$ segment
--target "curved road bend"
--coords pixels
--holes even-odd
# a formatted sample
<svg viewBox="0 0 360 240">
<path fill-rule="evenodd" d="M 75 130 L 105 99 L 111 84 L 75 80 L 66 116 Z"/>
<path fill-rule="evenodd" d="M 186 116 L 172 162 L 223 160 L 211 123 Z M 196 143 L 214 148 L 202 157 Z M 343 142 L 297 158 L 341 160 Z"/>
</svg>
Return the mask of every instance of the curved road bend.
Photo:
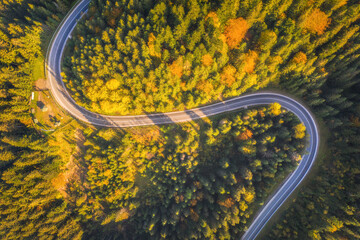
<svg viewBox="0 0 360 240">
<path fill-rule="evenodd" d="M 270 219 L 306 176 L 314 162 L 318 151 L 319 141 L 319 135 L 316 123 L 312 115 L 306 108 L 296 101 L 284 95 L 268 92 L 261 92 L 238 97 L 218 103 L 190 110 L 175 112 L 130 116 L 111 116 L 103 115 L 91 112 L 76 104 L 67 92 L 61 77 L 61 61 L 64 48 L 67 40 L 76 25 L 78 19 L 80 19 L 83 13 L 87 11 L 90 0 L 81 0 L 70 12 L 59 27 L 49 48 L 46 61 L 46 69 L 47 77 L 50 82 L 50 90 L 54 98 L 59 105 L 73 116 L 81 121 L 95 125 L 106 127 L 127 127 L 160 124 L 164 124 L 189 121 L 251 106 L 266 104 L 277 102 L 281 104 L 284 108 L 294 113 L 304 124 L 310 137 L 307 149 L 308 154 L 304 155 L 297 168 L 272 197 L 261 209 L 252 223 L 242 237 L 243 240 L 251 240 L 256 238 L 256 237 Z"/>
</svg>

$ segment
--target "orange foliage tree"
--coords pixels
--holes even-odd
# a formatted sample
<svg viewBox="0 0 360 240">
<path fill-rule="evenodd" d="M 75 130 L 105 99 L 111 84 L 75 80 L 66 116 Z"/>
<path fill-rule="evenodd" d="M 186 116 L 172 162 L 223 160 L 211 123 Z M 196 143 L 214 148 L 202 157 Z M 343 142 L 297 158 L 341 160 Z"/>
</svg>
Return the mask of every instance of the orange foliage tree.
<svg viewBox="0 0 360 240">
<path fill-rule="evenodd" d="M 121 13 L 121 9 L 116 7 L 115 7 L 110 11 L 105 11 L 105 15 L 107 19 L 107 23 L 112 27 L 114 28 L 116 25 L 116 18 L 118 18 Z"/>
<path fill-rule="evenodd" d="M 298 63 L 306 63 L 307 59 L 307 58 L 306 54 L 300 51 L 301 52 L 296 53 L 293 59 L 292 60 L 293 62 Z"/>
<path fill-rule="evenodd" d="M 208 94 L 212 92 L 214 88 L 212 84 L 212 83 L 207 80 L 202 80 L 197 83 L 196 88 L 197 89 L 204 92 Z"/>
<path fill-rule="evenodd" d="M 116 215 L 116 222 L 122 221 L 128 219 L 130 217 L 130 213 L 128 209 L 124 208 L 122 208 Z"/>
<path fill-rule="evenodd" d="M 234 76 L 236 72 L 236 68 L 231 65 L 227 65 L 227 66 L 223 68 L 223 70 L 221 74 L 221 82 L 227 86 L 230 87 L 235 81 L 236 80 Z"/>
<path fill-rule="evenodd" d="M 179 77 L 180 78 L 182 77 L 183 73 L 183 61 L 181 57 L 179 58 L 170 65 L 169 66 L 170 72 L 174 75 Z"/>
<path fill-rule="evenodd" d="M 245 36 L 246 33 L 249 28 L 249 26 L 246 20 L 240 17 L 240 18 L 235 19 L 231 19 L 227 22 L 224 33 L 226 37 L 226 41 L 228 45 L 231 49 L 237 47 L 240 42 L 242 41 Z"/>
<path fill-rule="evenodd" d="M 195 222 L 197 222 L 199 218 L 199 215 L 192 209 L 194 208 L 190 208 L 190 218 Z"/>
<path fill-rule="evenodd" d="M 315 8 L 310 14 L 306 16 L 304 21 L 303 23 L 303 27 L 309 31 L 318 35 L 319 35 L 323 34 L 326 28 L 327 28 L 331 21 L 324 12 L 317 8 Z"/>
<path fill-rule="evenodd" d="M 213 61 L 212 57 L 208 54 L 207 54 L 203 56 L 201 60 L 201 61 L 204 66 L 210 66 L 213 62 Z"/>
<path fill-rule="evenodd" d="M 257 59 L 258 59 L 258 55 L 255 51 L 249 50 L 245 57 L 245 63 L 244 70 L 245 72 L 250 74 L 253 73 L 253 72 L 255 68 Z"/>
<path fill-rule="evenodd" d="M 247 129 L 241 133 L 237 138 L 240 140 L 247 140 L 251 138 L 252 138 L 253 134 L 251 130 Z"/>
<path fill-rule="evenodd" d="M 235 203 L 233 199 L 230 197 L 228 198 L 224 201 L 218 201 L 218 204 L 227 208 L 231 208 Z"/>
</svg>

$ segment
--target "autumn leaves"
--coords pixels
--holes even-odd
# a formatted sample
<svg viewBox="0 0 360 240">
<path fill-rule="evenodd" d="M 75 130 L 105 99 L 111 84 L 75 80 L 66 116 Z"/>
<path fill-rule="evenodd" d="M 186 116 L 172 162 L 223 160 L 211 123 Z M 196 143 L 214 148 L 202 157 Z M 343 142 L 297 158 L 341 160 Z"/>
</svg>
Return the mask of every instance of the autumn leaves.
<svg viewBox="0 0 360 240">
<path fill-rule="evenodd" d="M 189 109 L 221 99 L 240 95 L 250 89 L 254 90 L 265 87 L 270 83 L 277 83 L 281 76 L 290 72 L 311 69 L 314 60 L 302 46 L 308 44 L 309 35 L 316 37 L 324 33 L 329 26 L 330 21 L 328 15 L 315 7 L 297 16 L 290 16 L 292 11 L 284 11 L 291 6 L 287 3 L 281 3 L 280 13 L 274 14 L 276 2 L 272 2 L 266 7 L 259 3 L 256 7 L 234 4 L 227 0 L 220 4 L 198 1 L 190 1 L 169 3 L 165 1 L 155 2 L 151 9 L 145 10 L 139 2 L 128 2 L 108 1 L 101 3 L 92 1 L 87 19 L 83 22 L 79 22 L 74 37 L 69 44 L 73 53 L 65 59 L 64 68 L 66 75 L 64 79 L 75 100 L 81 105 L 92 111 L 107 114 L 118 115 L 139 114 Z M 301 31 L 308 37 L 297 36 Z"/>
<path fill-rule="evenodd" d="M 236 19 L 231 19 L 227 22 L 224 33 L 226 37 L 226 42 L 230 49 L 232 49 L 236 48 L 243 39 L 245 35 L 249 28 L 249 26 L 246 20 L 241 17 Z"/>
</svg>

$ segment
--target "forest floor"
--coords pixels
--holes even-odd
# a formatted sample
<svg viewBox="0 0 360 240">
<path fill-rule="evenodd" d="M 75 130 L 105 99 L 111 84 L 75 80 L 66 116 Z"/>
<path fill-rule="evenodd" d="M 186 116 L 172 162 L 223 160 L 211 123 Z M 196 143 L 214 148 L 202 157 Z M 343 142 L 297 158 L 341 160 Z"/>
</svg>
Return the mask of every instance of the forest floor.
<svg viewBox="0 0 360 240">
<path fill-rule="evenodd" d="M 83 133 L 81 126 L 74 126 L 77 124 L 69 124 L 67 128 L 62 131 L 58 131 L 52 135 L 55 138 L 50 143 L 51 145 L 60 147 L 58 152 L 62 159 L 62 164 L 63 162 L 62 170 L 57 177 L 53 179 L 52 183 L 54 187 L 58 190 L 65 199 L 69 197 L 67 189 L 68 183 L 73 182 L 83 183 L 85 179 L 83 168 L 81 163 L 83 159 L 84 149 L 85 151 L 84 144 L 86 139 Z M 70 139 L 68 139 L 70 133 L 73 137 Z"/>
</svg>

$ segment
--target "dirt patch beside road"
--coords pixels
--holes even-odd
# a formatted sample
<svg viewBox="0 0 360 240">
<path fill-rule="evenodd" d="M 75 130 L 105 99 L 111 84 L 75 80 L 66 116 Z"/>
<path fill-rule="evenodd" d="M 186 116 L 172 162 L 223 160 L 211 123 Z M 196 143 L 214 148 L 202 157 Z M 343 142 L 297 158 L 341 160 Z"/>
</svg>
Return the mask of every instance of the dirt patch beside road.
<svg viewBox="0 0 360 240">
<path fill-rule="evenodd" d="M 48 90 L 49 88 L 48 84 L 49 84 L 47 80 L 42 78 L 39 78 L 35 83 L 35 87 L 34 85 L 35 90 L 40 91 Z"/>
</svg>

